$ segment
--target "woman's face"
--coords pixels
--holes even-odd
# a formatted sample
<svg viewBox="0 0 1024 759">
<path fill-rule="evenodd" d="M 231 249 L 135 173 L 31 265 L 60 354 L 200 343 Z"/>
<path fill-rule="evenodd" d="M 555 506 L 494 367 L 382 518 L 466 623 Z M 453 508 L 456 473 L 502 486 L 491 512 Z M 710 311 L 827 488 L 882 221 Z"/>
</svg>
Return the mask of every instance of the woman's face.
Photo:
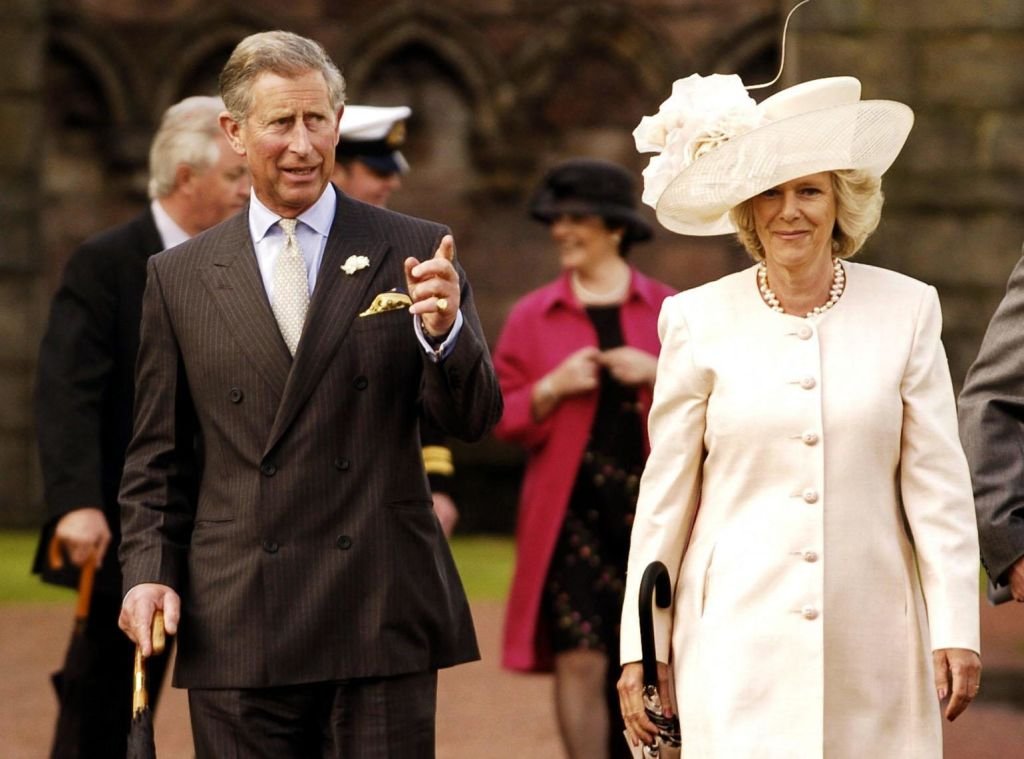
<svg viewBox="0 0 1024 759">
<path fill-rule="evenodd" d="M 763 192 L 752 199 L 752 207 L 756 232 L 769 261 L 789 267 L 813 261 L 822 256 L 831 256 L 831 240 L 836 218 L 836 200 L 830 171 L 802 177 L 779 185 Z"/>
<path fill-rule="evenodd" d="M 550 234 L 557 247 L 563 269 L 572 270 L 585 270 L 602 261 L 618 257 L 618 249 L 621 232 L 607 228 L 602 218 L 596 215 L 563 213 L 553 219 L 550 224 Z"/>
</svg>

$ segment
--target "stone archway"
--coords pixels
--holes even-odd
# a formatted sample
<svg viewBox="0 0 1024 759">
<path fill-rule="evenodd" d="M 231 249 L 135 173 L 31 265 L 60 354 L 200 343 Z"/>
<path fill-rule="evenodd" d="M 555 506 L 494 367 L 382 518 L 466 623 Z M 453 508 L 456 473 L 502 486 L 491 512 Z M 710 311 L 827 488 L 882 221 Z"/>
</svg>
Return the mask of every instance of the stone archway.
<svg viewBox="0 0 1024 759">
<path fill-rule="evenodd" d="M 144 163 L 147 147 L 140 147 L 137 137 L 143 119 L 133 83 L 115 49 L 103 40 L 80 29 L 59 28 L 52 31 L 45 58 L 43 151 L 41 231 L 43 247 L 47 254 L 42 274 L 49 290 L 54 288 L 69 254 L 83 239 L 127 216 L 144 194 Z"/>
<path fill-rule="evenodd" d="M 560 8 L 543 27 L 545 31 L 524 49 L 515 63 L 513 74 L 519 83 L 518 126 L 530 133 L 536 171 L 559 159 L 579 154 L 603 157 L 639 170 L 641 160 L 634 150 L 630 133 L 645 112 L 666 96 L 674 59 L 662 40 L 628 7 L 597 3 Z"/>
<path fill-rule="evenodd" d="M 483 35 L 460 17 L 439 9 L 413 9 L 405 7 L 381 12 L 364 26 L 354 30 L 351 39 L 359 41 L 335 59 L 342 65 L 348 83 L 350 102 L 365 102 L 371 104 L 393 104 L 400 101 L 415 107 L 410 137 L 414 153 L 417 145 L 416 125 L 430 118 L 438 122 L 446 119 L 451 122 L 448 128 L 440 127 L 435 140 L 438 148 L 453 150 L 452 141 L 459 141 L 468 152 L 456 165 L 463 169 L 467 163 L 478 179 L 464 184 L 463 191 L 489 190 L 503 184 L 501 168 L 505 162 L 508 107 L 514 100 L 499 63 Z M 387 97 L 379 103 L 369 102 L 375 97 Z"/>
</svg>

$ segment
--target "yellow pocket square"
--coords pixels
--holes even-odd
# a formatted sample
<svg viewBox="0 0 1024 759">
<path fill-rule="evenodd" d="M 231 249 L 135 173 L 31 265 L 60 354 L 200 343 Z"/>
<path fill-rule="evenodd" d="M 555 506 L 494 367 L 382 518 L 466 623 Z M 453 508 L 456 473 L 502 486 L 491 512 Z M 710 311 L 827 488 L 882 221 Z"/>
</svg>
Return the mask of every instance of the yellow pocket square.
<svg viewBox="0 0 1024 759">
<path fill-rule="evenodd" d="M 404 293 L 396 291 L 390 291 L 377 294 L 369 307 L 369 308 L 359 314 L 359 317 L 366 317 L 381 313 L 408 308 L 412 303 L 411 298 Z"/>
</svg>

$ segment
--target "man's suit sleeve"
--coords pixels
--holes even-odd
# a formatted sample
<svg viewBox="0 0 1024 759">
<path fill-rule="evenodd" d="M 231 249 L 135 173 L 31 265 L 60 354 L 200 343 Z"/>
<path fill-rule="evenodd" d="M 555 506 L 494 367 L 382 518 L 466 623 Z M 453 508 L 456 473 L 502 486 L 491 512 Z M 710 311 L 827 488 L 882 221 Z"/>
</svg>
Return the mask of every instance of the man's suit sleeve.
<svg viewBox="0 0 1024 759">
<path fill-rule="evenodd" d="M 119 498 L 121 507 L 122 541 L 119 556 L 124 577 L 124 591 L 142 582 L 160 583 L 172 587 L 180 593 L 194 517 L 199 469 L 196 450 L 198 427 L 181 354 L 164 297 L 155 256 L 148 264 L 136 374 L 135 431 L 128 449 Z"/>
<path fill-rule="evenodd" d="M 54 297 L 46 330 L 40 348 L 34 403 L 34 410 L 46 500 L 51 520 L 83 506 L 103 507 L 104 499 L 102 480 L 102 423 L 103 403 L 115 361 L 117 308 L 115 286 L 104 266 L 107 259 L 98 248 L 84 247 L 77 250 L 66 267 L 60 287 Z"/>
<path fill-rule="evenodd" d="M 1011 273 L 1006 293 L 989 324 L 978 355 L 967 375 L 959 400 L 959 426 L 961 439 L 970 467 L 976 506 L 982 561 L 990 577 L 997 583 L 1005 582 L 1005 574 L 1018 558 L 1024 555 L 1024 257 Z"/>
<path fill-rule="evenodd" d="M 456 263 L 461 285 L 461 310 L 464 322 L 452 352 L 440 362 L 432 362 L 424 355 L 422 398 L 425 412 L 431 421 L 442 431 L 463 440 L 472 442 L 481 438 L 494 427 L 502 412 L 502 398 L 467 276 L 460 264 Z"/>
</svg>

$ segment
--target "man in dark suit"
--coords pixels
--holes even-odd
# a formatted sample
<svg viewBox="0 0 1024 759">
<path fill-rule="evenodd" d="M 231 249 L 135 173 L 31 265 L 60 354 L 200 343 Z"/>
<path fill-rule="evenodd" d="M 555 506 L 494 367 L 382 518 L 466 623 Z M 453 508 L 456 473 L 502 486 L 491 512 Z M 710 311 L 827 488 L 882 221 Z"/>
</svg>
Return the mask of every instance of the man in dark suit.
<svg viewBox="0 0 1024 759">
<path fill-rule="evenodd" d="M 254 188 L 247 211 L 149 262 L 138 365 L 136 423 L 120 493 L 124 536 L 120 553 L 126 589 L 120 624 L 148 655 L 153 613 L 162 608 L 169 633 L 179 635 L 175 684 L 187 688 L 197 757 L 433 757 L 436 669 L 479 658 L 469 608 L 443 534 L 432 512 L 417 432 L 421 412 L 452 434 L 471 441 L 484 435 L 501 415 L 501 397 L 468 285 L 446 228 L 351 200 L 329 184 L 344 99 L 344 79 L 319 45 L 292 33 L 267 31 L 239 42 L 221 75 L 222 125 L 232 145 L 248 161 Z M 198 501 L 187 497 L 198 478 Z"/>
<path fill-rule="evenodd" d="M 1005 295 L 990 322 L 977 357 L 969 370 L 958 402 L 961 440 L 970 466 L 975 498 L 982 562 L 990 578 L 989 598 L 996 603 L 1011 600 L 1024 603 L 1024 426 L 1024 261 L 1022 257 L 1011 274 Z"/>
<path fill-rule="evenodd" d="M 410 168 L 400 149 L 405 140 L 405 122 L 412 115 L 409 106 L 381 107 L 358 105 L 346 105 L 339 129 L 340 138 L 335 153 L 335 165 L 331 180 L 349 197 L 381 207 L 387 207 L 391 194 L 401 188 L 401 178 Z M 443 433 L 427 419 L 422 419 L 421 426 L 424 464 L 429 480 L 434 511 L 447 537 L 452 535 L 459 515 L 453 496 L 454 464 L 451 450 Z"/>
<path fill-rule="evenodd" d="M 84 698 L 61 704 L 53 754 L 92 757 L 123 756 L 131 712 L 131 682 L 134 648 L 117 627 L 121 598 L 121 575 L 116 555 L 120 539 L 118 492 L 127 445 L 132 431 L 133 382 L 146 263 L 149 256 L 181 242 L 237 212 L 248 197 L 249 184 L 246 163 L 232 151 L 217 122 L 224 103 L 218 98 L 194 96 L 167 110 L 150 149 L 150 206 L 138 216 L 85 242 L 70 258 L 54 300 L 39 356 L 35 411 L 48 514 L 33 567 L 45 581 L 76 586 L 79 568 L 91 559 L 99 563 L 83 645 L 76 646 L 65 669 L 75 669 L 88 684 Z M 167 656 L 150 665 L 151 690 L 157 695 Z M 52 567 L 46 555 L 55 539 L 65 553 L 62 567 Z"/>
</svg>

